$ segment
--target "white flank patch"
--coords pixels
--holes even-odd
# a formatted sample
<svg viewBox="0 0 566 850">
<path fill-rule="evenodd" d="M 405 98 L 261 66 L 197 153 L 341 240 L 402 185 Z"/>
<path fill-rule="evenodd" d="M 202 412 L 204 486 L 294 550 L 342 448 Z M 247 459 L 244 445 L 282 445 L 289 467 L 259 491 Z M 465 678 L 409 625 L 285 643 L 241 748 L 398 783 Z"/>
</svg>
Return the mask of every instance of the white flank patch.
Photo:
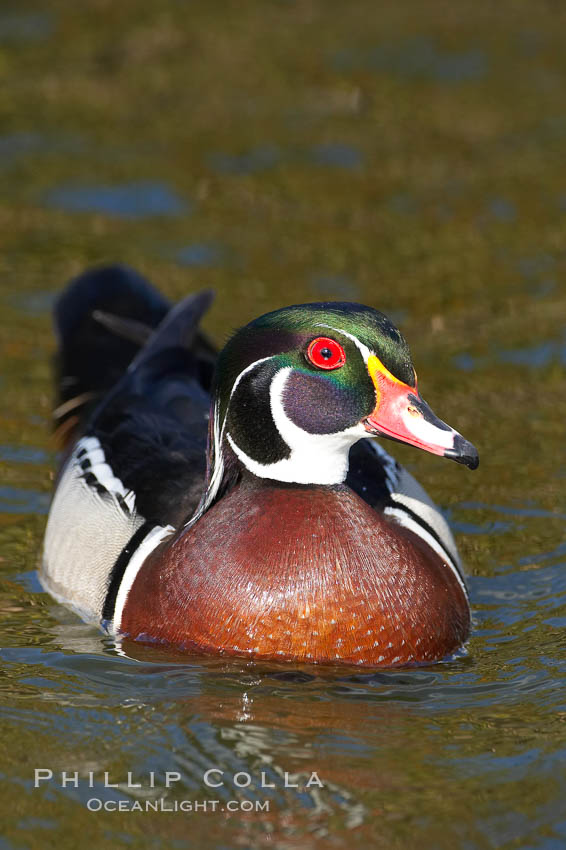
<svg viewBox="0 0 566 850">
<path fill-rule="evenodd" d="M 461 565 L 455 542 L 447 522 L 440 510 L 416 479 L 404 467 L 399 467 L 399 473 L 396 486 L 391 495 L 392 500 L 402 508 L 405 507 L 419 517 L 426 525 L 430 527 L 442 543 L 443 547 L 447 552 L 456 566 L 461 569 Z"/>
<path fill-rule="evenodd" d="M 61 472 L 50 510 L 44 541 L 41 575 L 42 583 L 56 598 L 77 610 L 85 620 L 100 622 L 111 571 L 123 548 L 144 521 L 136 511 L 134 494 L 126 489 L 107 463 L 100 442 L 95 437 L 85 437 L 79 441 Z M 85 480 L 89 472 L 104 490 L 103 494 Z M 89 464 L 84 471 L 81 466 L 86 460 Z"/>
<path fill-rule="evenodd" d="M 132 555 L 122 578 L 116 600 L 111 630 L 114 633 L 119 633 L 123 611 L 130 590 L 140 569 L 147 558 L 159 544 L 168 538 L 175 530 L 172 525 L 153 527 Z"/>
<path fill-rule="evenodd" d="M 291 452 L 291 456 L 272 464 L 261 464 L 250 457 L 240 449 L 228 433 L 227 438 L 235 453 L 249 471 L 261 478 L 268 478 L 290 483 L 331 485 L 341 483 L 345 480 L 348 470 L 348 455 L 350 447 L 361 438 L 368 435 L 361 423 L 340 432 L 331 434 L 311 434 L 296 426 L 288 417 L 285 412 L 282 399 L 286 382 L 293 367 L 285 367 L 278 371 L 272 381 L 270 389 L 270 399 L 272 416 L 278 431 Z"/>
<path fill-rule="evenodd" d="M 383 510 L 386 515 L 393 516 L 403 526 L 413 532 L 426 542 L 448 565 L 457 579 L 467 599 L 468 597 L 467 588 L 459 571 L 453 562 L 452 558 L 449 554 L 429 532 L 416 520 L 404 511 L 402 507 L 387 507 Z"/>
<path fill-rule="evenodd" d="M 399 465 L 382 447 L 375 439 L 367 440 L 379 459 L 385 471 L 387 487 L 394 505 L 384 508 L 384 513 L 394 517 L 401 524 L 415 533 L 447 562 L 467 596 L 467 590 L 463 576 L 462 567 L 455 542 L 447 522 L 438 507 L 430 498 L 422 487 L 405 468 Z M 432 530 L 437 537 L 433 537 L 422 523 Z M 411 511 L 414 516 L 409 515 L 404 508 Z"/>
</svg>

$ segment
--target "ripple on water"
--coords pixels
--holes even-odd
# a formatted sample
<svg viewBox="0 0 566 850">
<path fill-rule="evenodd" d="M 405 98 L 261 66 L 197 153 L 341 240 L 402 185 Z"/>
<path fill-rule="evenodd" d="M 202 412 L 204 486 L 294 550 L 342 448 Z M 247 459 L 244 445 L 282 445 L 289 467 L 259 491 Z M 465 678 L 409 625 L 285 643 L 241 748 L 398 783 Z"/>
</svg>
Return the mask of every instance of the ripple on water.
<svg viewBox="0 0 566 850">
<path fill-rule="evenodd" d="M 532 504 L 520 505 L 498 505 L 472 501 L 459 502 L 457 509 L 486 511 L 500 513 L 513 516 L 534 518 L 561 519 L 566 519 L 566 514 L 553 512 L 545 509 L 539 508 Z"/>
<path fill-rule="evenodd" d="M 231 154 L 223 152 L 213 152 L 208 157 L 208 162 L 215 171 L 225 174 L 244 176 L 271 169 L 282 161 L 282 153 L 277 146 L 264 145 L 253 148 L 246 152 L 239 154 Z"/>
<path fill-rule="evenodd" d="M 356 301 L 360 299 L 360 289 L 354 282 L 345 275 L 333 274 L 316 274 L 311 279 L 311 289 L 320 297 L 346 301 Z"/>
<path fill-rule="evenodd" d="M 44 150 L 45 144 L 45 138 L 39 134 L 27 132 L 19 132 L 0 136 L 0 167 L 5 168 L 14 160 L 22 156 Z M 1 18 L 0 20 L 0 29 L 1 27 Z"/>
<path fill-rule="evenodd" d="M 360 168 L 363 164 L 364 160 L 362 153 L 356 148 L 350 145 L 339 143 L 324 143 L 312 147 L 310 151 L 310 157 L 315 164 L 322 166 L 326 166 L 350 169 Z"/>
<path fill-rule="evenodd" d="M 227 254 L 226 248 L 220 244 L 211 242 L 209 243 L 196 243 L 190 244 L 178 250 L 175 256 L 177 262 L 183 266 L 192 267 L 208 267 L 220 265 L 224 262 Z"/>
<path fill-rule="evenodd" d="M 256 147 L 239 154 L 231 154 L 223 152 L 214 152 L 208 156 L 208 161 L 211 167 L 219 173 L 237 176 L 251 175 L 271 169 L 282 164 L 293 165 L 313 164 L 321 167 L 340 168 L 349 170 L 360 168 L 364 162 L 364 156 L 359 149 L 349 144 L 337 142 L 322 142 L 303 150 L 299 149 L 284 152 L 278 147 L 266 145 Z"/>
<path fill-rule="evenodd" d="M 477 80 L 485 76 L 488 70 L 488 60 L 485 52 L 477 48 L 461 51 L 453 51 L 443 50 L 428 38 L 415 38 L 399 43 L 384 43 L 368 49 L 343 49 L 333 55 L 333 65 L 337 70 L 346 71 L 365 69 L 383 73 L 387 73 L 404 78 L 420 78 L 448 84 L 454 84 Z"/>
<path fill-rule="evenodd" d="M 27 464 L 38 464 L 47 462 L 49 458 L 49 454 L 45 450 L 29 446 L 0 445 L 0 460 L 11 462 Z"/>
<path fill-rule="evenodd" d="M 517 217 L 517 211 L 515 205 L 507 199 L 498 197 L 491 200 L 488 205 L 489 214 L 495 219 L 504 222 L 509 222 L 514 221 Z"/>
<path fill-rule="evenodd" d="M 14 43 L 39 41 L 49 37 L 54 29 L 54 16 L 47 13 L 29 13 L 7 12 L 0 15 L 0 43 Z"/>
<path fill-rule="evenodd" d="M 191 211 L 191 204 L 180 197 L 163 182 L 138 181 L 119 185 L 79 184 L 66 184 L 49 190 L 44 197 L 45 205 L 69 212 L 94 212 L 127 219 L 138 219 L 156 216 L 174 216 L 184 214 Z"/>
<path fill-rule="evenodd" d="M 51 498 L 50 494 L 34 490 L 5 486 L 0 486 L 0 513 L 19 514 L 47 514 Z"/>
<path fill-rule="evenodd" d="M 453 365 L 464 371 L 472 371 L 483 368 L 497 362 L 536 369 L 545 369 L 554 362 L 566 367 L 566 339 L 543 341 L 534 345 L 518 348 L 500 349 L 484 357 L 474 356 L 469 353 L 462 353 L 452 358 Z"/>
<path fill-rule="evenodd" d="M 0 135 L 0 169 L 7 169 L 24 158 L 32 156 L 36 157 L 43 154 L 74 155 L 84 153 L 84 145 L 80 136 L 61 135 L 49 135 L 32 132 L 23 131 Z"/>
</svg>

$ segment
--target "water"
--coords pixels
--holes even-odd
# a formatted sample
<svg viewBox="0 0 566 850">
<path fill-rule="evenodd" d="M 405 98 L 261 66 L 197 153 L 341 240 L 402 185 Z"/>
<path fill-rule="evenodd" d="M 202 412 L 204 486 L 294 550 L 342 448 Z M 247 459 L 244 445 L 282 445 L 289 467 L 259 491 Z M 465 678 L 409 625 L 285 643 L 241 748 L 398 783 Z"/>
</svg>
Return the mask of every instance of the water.
<svg viewBox="0 0 566 850">
<path fill-rule="evenodd" d="M 187 204 L 179 198 L 166 186 L 159 183 L 140 182 L 131 184 L 112 186 L 89 185 L 62 185 L 48 192 L 45 201 L 47 205 L 69 212 L 100 213 L 113 217 L 128 218 L 135 218 L 168 215 L 179 215 L 185 211 Z"/>
<path fill-rule="evenodd" d="M 556 850 L 566 846 L 566 528 L 564 431 L 566 299 L 564 111 L 566 9 L 504 0 L 495 7 L 414 0 L 402 4 L 257 2 L 225 4 L 88 0 L 71 10 L 60 0 L 3 9 L 0 24 L 2 91 L 0 240 L 0 576 L 2 848 L 76 847 L 88 840 L 120 848 L 435 848 Z M 57 460 L 50 436 L 52 334 L 48 311 L 63 282 L 90 264 L 119 260 L 135 265 L 174 299 L 197 287 L 214 287 L 218 297 L 205 329 L 221 343 L 230 329 L 271 308 L 311 299 L 355 297 L 389 313 L 400 323 L 411 345 L 422 393 L 437 412 L 480 447 L 481 465 L 476 473 L 405 447 L 395 450 L 448 513 L 469 573 L 475 625 L 465 653 L 449 662 L 417 670 L 373 671 L 271 665 L 180 656 L 164 649 L 116 645 L 44 595 L 34 578 Z M 188 800 L 194 811 L 88 811 L 88 800 L 132 808 L 163 797 L 170 808 Z M 34 788 L 35 768 L 54 773 Z M 62 787 L 62 770 L 80 780 Z"/>
</svg>

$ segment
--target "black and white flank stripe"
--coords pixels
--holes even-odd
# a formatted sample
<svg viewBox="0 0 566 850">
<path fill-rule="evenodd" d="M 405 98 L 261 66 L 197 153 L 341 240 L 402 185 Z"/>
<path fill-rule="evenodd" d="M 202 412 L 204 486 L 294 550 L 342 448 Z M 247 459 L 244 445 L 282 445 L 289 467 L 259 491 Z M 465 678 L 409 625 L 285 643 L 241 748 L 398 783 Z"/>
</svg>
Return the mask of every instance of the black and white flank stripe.
<svg viewBox="0 0 566 850">
<path fill-rule="evenodd" d="M 46 589 L 57 599 L 72 607 L 84 620 L 98 624 L 105 622 L 110 630 L 117 630 L 125 598 L 137 572 L 150 551 L 173 531 L 173 527 L 150 524 L 137 512 L 134 493 L 126 489 L 106 461 L 104 450 L 96 437 L 88 436 L 80 439 L 63 469 L 52 504 L 46 531 L 40 577 Z"/>
</svg>

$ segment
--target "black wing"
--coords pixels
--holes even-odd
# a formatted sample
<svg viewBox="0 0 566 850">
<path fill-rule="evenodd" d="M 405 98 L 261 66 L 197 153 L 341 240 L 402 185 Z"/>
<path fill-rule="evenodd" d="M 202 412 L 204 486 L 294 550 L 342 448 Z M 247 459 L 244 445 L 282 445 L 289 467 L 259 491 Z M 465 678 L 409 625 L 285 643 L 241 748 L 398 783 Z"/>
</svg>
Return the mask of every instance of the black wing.
<svg viewBox="0 0 566 850">
<path fill-rule="evenodd" d="M 171 309 L 170 303 L 134 271 L 120 266 L 90 271 L 73 281 L 56 306 L 56 319 L 60 342 L 60 402 L 57 413 L 67 449 L 81 435 L 98 438 L 107 464 L 126 489 L 134 493 L 138 514 L 153 523 L 177 525 L 193 512 L 199 500 L 205 477 L 207 429 L 215 351 L 197 326 L 213 297 L 209 291 L 190 296 Z"/>
</svg>

